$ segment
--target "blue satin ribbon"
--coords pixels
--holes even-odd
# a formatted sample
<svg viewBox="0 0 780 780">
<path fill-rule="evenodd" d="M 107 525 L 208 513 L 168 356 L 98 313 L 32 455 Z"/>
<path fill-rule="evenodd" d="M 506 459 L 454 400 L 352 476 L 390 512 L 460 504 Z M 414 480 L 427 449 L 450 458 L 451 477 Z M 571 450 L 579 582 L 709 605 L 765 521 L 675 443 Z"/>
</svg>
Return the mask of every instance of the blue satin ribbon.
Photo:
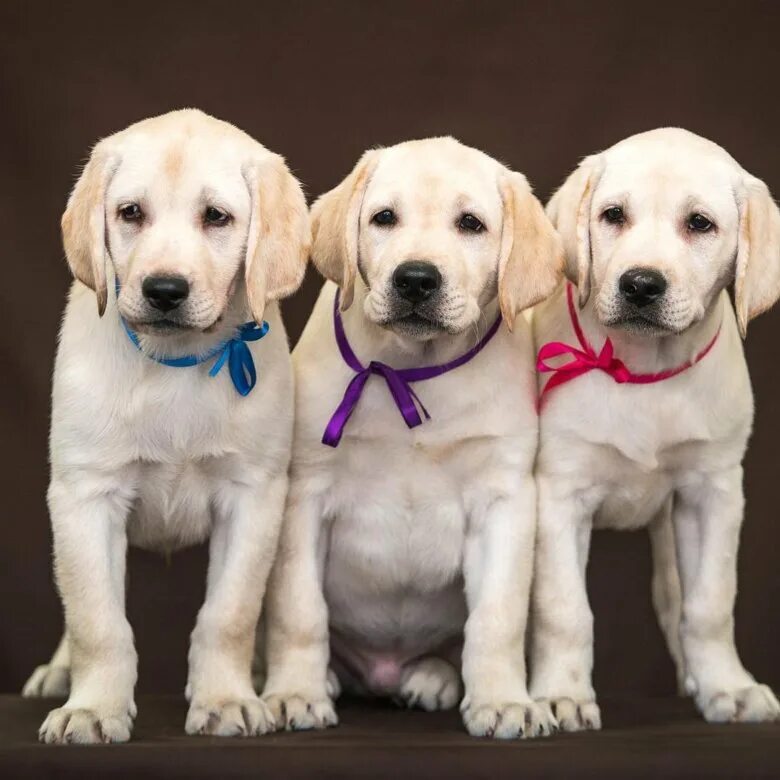
<svg viewBox="0 0 780 780">
<path fill-rule="evenodd" d="M 215 357 L 216 361 L 209 371 L 209 376 L 215 377 L 227 362 L 231 379 L 238 393 L 246 397 L 256 385 L 257 375 L 251 351 L 245 342 L 261 340 L 271 328 L 266 320 L 260 325 L 253 321 L 240 325 L 232 338 L 223 341 L 203 355 L 187 355 L 174 358 L 156 357 L 143 351 L 138 336 L 120 315 L 122 324 L 131 342 L 148 358 L 160 364 L 174 368 L 190 367 L 201 364 Z M 118 295 L 119 285 L 117 280 L 116 289 Z"/>
</svg>

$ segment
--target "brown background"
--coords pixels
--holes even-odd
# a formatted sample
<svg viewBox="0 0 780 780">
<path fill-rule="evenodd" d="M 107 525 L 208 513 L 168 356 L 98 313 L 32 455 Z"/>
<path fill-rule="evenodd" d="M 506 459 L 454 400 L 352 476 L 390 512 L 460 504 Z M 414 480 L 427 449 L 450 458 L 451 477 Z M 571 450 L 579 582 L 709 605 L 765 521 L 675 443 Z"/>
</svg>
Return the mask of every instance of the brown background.
<svg viewBox="0 0 780 780">
<path fill-rule="evenodd" d="M 33 666 L 49 657 L 61 630 L 60 609 L 50 575 L 50 537 L 45 505 L 49 381 L 59 318 L 69 280 L 60 245 L 58 220 L 78 165 L 92 142 L 140 118 L 184 106 L 197 106 L 238 125 L 287 158 L 313 197 L 339 181 L 366 147 L 434 134 L 452 134 L 525 172 L 545 199 L 580 157 L 638 131 L 669 124 L 686 126 L 721 143 L 780 194 L 780 103 L 778 99 L 780 2 L 599 3 L 552 2 L 506 3 L 492 2 L 126 3 L 1 3 L 0 8 L 0 261 L 4 269 L 0 289 L 0 480 L 0 690 L 18 690 Z M 775 403 L 780 382 L 780 310 L 753 323 L 747 347 L 758 403 L 756 431 L 747 460 L 748 517 L 741 549 L 737 633 L 745 663 L 765 681 L 780 687 L 777 644 L 780 633 L 780 525 L 777 518 L 780 412 Z M 597 536 L 589 574 L 597 627 L 596 675 L 601 693 L 669 693 L 674 679 L 650 607 L 647 535 L 604 534 Z M 140 646 L 140 690 L 181 691 L 184 684 L 187 640 L 203 591 L 205 550 L 195 549 L 166 560 L 136 550 L 131 553 L 129 611 Z M 284 306 L 291 338 L 299 335 L 319 284 L 312 273 L 302 291 Z"/>
</svg>

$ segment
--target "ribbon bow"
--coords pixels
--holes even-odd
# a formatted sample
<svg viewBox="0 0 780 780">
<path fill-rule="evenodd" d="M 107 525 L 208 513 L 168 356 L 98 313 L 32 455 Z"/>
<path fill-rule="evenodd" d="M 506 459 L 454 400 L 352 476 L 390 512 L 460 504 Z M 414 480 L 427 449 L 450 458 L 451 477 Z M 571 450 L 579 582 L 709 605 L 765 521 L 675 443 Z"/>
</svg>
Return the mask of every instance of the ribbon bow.
<svg viewBox="0 0 780 780">
<path fill-rule="evenodd" d="M 540 348 L 537 357 L 537 371 L 541 373 L 553 372 L 553 376 L 546 383 L 539 398 L 538 406 L 540 410 L 545 395 L 557 386 L 565 383 L 595 369 L 605 372 L 617 383 L 648 384 L 665 380 L 681 373 L 704 358 L 717 341 L 720 331 L 720 326 L 707 346 L 694 359 L 675 368 L 655 373 L 635 374 L 628 369 L 622 361 L 615 357 L 613 345 L 608 336 L 598 355 L 585 336 L 577 316 L 573 295 L 573 288 L 570 283 L 567 287 L 567 301 L 571 322 L 581 348 L 577 348 L 562 342 L 549 342 Z M 559 366 L 552 366 L 546 361 L 563 355 L 571 355 L 571 360 Z"/>
<path fill-rule="evenodd" d="M 420 410 L 426 419 L 430 419 L 430 415 L 410 386 L 402 371 L 398 371 L 381 362 L 372 361 L 368 366 L 359 370 L 348 385 L 343 398 L 326 427 L 322 440 L 328 446 L 335 447 L 339 444 L 346 424 L 357 405 L 367 381 L 372 373 L 383 377 L 404 420 L 410 429 L 423 423 Z"/>
<path fill-rule="evenodd" d="M 246 342 L 261 340 L 271 328 L 266 320 L 260 325 L 253 321 L 240 325 L 232 338 L 223 341 L 203 355 L 187 355 L 173 358 L 157 357 L 144 352 L 137 335 L 130 327 L 124 318 L 120 317 L 123 327 L 131 342 L 147 357 L 162 365 L 178 368 L 196 366 L 217 356 L 217 360 L 209 371 L 209 376 L 215 377 L 227 361 L 232 382 L 240 395 L 247 396 L 256 385 L 257 375 L 252 354 Z M 119 293 L 119 282 L 117 278 L 115 285 L 117 296 Z"/>
<path fill-rule="evenodd" d="M 347 386 L 343 399 L 327 424 L 322 439 L 323 444 L 334 447 L 339 445 L 345 426 L 356 407 L 368 380 L 372 374 L 381 376 L 385 381 L 406 424 L 410 429 L 422 424 L 423 418 L 430 419 L 430 415 L 412 388 L 409 383 L 429 379 L 448 372 L 468 362 L 490 341 L 497 331 L 501 322 L 500 314 L 482 339 L 469 351 L 452 361 L 441 365 L 407 369 L 395 369 L 381 362 L 373 361 L 366 367 L 358 359 L 347 340 L 339 310 L 339 295 L 337 290 L 334 302 L 334 328 L 336 340 L 345 363 L 357 373 Z"/>
<path fill-rule="evenodd" d="M 269 332 L 269 324 L 265 321 L 260 325 L 253 321 L 241 325 L 238 329 L 237 335 L 225 342 L 217 360 L 209 371 L 209 376 L 215 377 L 227 360 L 230 375 L 234 386 L 240 395 L 245 396 L 249 394 L 256 385 L 257 376 L 254 361 L 246 342 L 260 340 Z"/>
<path fill-rule="evenodd" d="M 608 337 L 600 353 L 596 354 L 590 344 L 585 343 L 585 348 L 581 350 L 561 342 L 551 342 L 544 345 L 540 348 L 537 359 L 537 370 L 541 373 L 554 372 L 554 376 L 549 379 L 544 389 L 545 393 L 558 385 L 569 381 L 596 368 L 610 375 L 618 383 L 631 382 L 631 374 L 622 361 L 614 357 L 614 351 L 612 341 Z M 557 367 L 551 366 L 546 362 L 550 359 L 568 354 L 572 357 L 570 361 Z"/>
</svg>

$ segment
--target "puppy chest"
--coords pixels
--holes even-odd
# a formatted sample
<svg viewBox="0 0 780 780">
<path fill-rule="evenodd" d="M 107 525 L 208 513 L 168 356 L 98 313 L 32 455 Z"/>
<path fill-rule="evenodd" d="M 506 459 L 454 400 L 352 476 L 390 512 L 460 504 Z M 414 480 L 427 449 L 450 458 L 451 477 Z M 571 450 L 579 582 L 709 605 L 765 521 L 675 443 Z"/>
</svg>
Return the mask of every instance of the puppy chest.
<svg viewBox="0 0 780 780">
<path fill-rule="evenodd" d="M 128 522 L 128 533 L 131 542 L 138 546 L 166 550 L 170 550 L 200 542 L 210 534 L 213 518 L 212 506 L 214 494 L 218 486 L 213 467 L 206 463 L 143 464 L 139 469 L 137 497 Z"/>
<path fill-rule="evenodd" d="M 331 522 L 329 565 L 336 577 L 388 589 L 410 587 L 434 590 L 449 584 L 460 571 L 466 520 L 463 498 L 457 483 L 445 470 L 410 456 L 405 463 L 389 456 L 386 460 L 365 460 L 362 467 L 340 476 L 330 497 L 328 512 Z"/>
<path fill-rule="evenodd" d="M 131 438 L 140 457 L 151 460 L 182 459 L 195 459 L 214 452 L 224 442 L 230 438 L 230 422 L 225 410 L 215 411 L 216 403 L 204 403 L 202 399 L 190 397 L 189 393 L 183 396 L 175 395 L 157 399 L 156 403 L 151 399 L 144 403 L 139 399 L 128 412 L 126 435 Z"/>
<path fill-rule="evenodd" d="M 662 471 L 651 474 L 636 473 L 620 482 L 610 482 L 605 490 L 605 497 L 594 518 L 595 527 L 631 530 L 645 526 L 653 520 L 663 507 L 672 490 L 672 479 Z"/>
<path fill-rule="evenodd" d="M 721 449 L 709 444 L 691 442 L 656 452 L 652 461 L 637 461 L 618 453 L 613 449 L 608 453 L 602 448 L 595 449 L 589 462 L 601 464 L 594 475 L 593 483 L 598 484 L 602 499 L 595 516 L 595 525 L 599 527 L 629 529 L 645 526 L 657 516 L 676 489 L 696 478 L 698 470 L 717 463 L 718 458 L 723 454 Z"/>
</svg>

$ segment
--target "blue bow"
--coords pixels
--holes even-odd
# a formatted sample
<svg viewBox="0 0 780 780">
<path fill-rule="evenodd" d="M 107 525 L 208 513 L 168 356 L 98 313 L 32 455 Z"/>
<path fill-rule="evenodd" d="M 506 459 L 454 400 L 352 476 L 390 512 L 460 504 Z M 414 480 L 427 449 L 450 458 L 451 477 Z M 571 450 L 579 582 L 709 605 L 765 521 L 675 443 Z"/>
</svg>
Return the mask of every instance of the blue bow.
<svg viewBox="0 0 780 780">
<path fill-rule="evenodd" d="M 203 356 L 189 355 L 173 358 L 156 357 L 144 352 L 147 357 L 160 364 L 171 367 L 191 367 L 205 362 L 217 356 L 217 360 L 209 371 L 211 377 L 216 376 L 227 361 L 232 382 L 240 395 L 245 396 L 249 394 L 256 384 L 257 376 L 252 354 L 246 343 L 263 338 L 269 331 L 269 324 L 265 321 L 260 325 L 253 321 L 241 324 L 232 338 L 223 341 Z M 120 315 L 120 319 L 129 338 L 139 351 L 143 351 L 136 333 L 130 327 Z M 119 291 L 119 283 L 117 279 L 116 284 L 117 295 Z"/>
</svg>

